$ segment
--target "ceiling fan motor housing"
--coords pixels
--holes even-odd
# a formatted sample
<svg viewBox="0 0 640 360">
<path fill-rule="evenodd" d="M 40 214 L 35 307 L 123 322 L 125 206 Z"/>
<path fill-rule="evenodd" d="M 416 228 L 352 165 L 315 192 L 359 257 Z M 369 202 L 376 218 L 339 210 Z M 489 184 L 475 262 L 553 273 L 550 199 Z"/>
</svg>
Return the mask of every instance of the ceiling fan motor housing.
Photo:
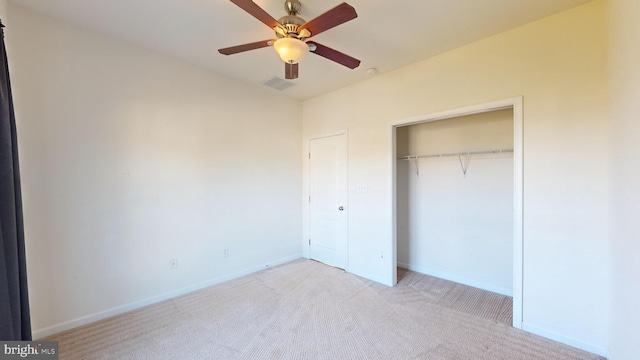
<svg viewBox="0 0 640 360">
<path fill-rule="evenodd" d="M 297 0 L 286 0 L 284 6 L 286 12 L 290 15 L 296 15 L 300 14 L 302 6 L 300 2 Z"/>
<path fill-rule="evenodd" d="M 296 15 L 287 15 L 280 18 L 278 22 L 284 26 L 286 31 L 289 36 L 298 37 L 299 33 L 298 32 L 298 28 L 307 22 L 304 19 Z M 278 37 L 283 37 L 281 34 L 277 33 Z"/>
<path fill-rule="evenodd" d="M 299 37 L 298 29 L 300 26 L 306 23 L 306 21 L 297 15 L 301 12 L 302 7 L 301 3 L 297 0 L 286 0 L 284 4 L 284 8 L 288 15 L 282 17 L 277 21 L 284 26 L 286 33 L 286 37 Z M 276 31 L 277 37 L 285 37 L 285 35 L 280 33 Z"/>
</svg>

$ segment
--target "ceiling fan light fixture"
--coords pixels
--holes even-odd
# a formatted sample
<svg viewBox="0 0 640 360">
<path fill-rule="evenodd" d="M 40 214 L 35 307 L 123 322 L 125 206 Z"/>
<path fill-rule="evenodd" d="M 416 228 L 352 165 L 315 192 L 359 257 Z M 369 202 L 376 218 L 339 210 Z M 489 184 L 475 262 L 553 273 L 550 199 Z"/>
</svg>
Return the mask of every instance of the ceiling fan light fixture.
<svg viewBox="0 0 640 360">
<path fill-rule="evenodd" d="M 218 52 L 224 55 L 230 55 L 261 48 L 272 46 L 285 63 L 285 78 L 290 79 L 298 79 L 299 63 L 309 52 L 349 68 L 354 69 L 360 65 L 360 60 L 313 41 L 306 42 L 312 37 L 358 17 L 354 8 L 345 2 L 327 11 L 307 22 L 299 16 L 302 6 L 299 0 L 285 0 L 286 15 L 276 20 L 252 0 L 230 0 L 236 5 L 264 24 L 275 31 L 276 39 L 266 40 L 219 49 Z"/>
<path fill-rule="evenodd" d="M 284 62 L 291 64 L 296 64 L 304 58 L 308 54 L 309 50 L 309 46 L 304 42 L 296 38 L 288 37 L 286 38 L 281 38 L 275 41 L 274 48 Z"/>
</svg>

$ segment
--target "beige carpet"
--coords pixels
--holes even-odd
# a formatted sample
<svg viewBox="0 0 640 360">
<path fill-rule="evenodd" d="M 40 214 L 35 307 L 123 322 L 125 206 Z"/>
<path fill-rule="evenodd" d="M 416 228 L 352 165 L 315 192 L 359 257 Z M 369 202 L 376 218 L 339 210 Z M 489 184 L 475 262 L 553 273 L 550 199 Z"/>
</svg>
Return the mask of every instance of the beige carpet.
<svg viewBox="0 0 640 360">
<path fill-rule="evenodd" d="M 403 293 L 407 294 L 408 301 L 419 307 L 426 303 L 434 304 L 478 317 L 502 323 L 506 325 L 513 325 L 513 314 L 512 297 L 502 295 L 453 282 L 399 268 L 398 273 L 399 283 L 396 290 L 398 294 Z M 398 297 L 397 302 L 404 302 Z"/>
<path fill-rule="evenodd" d="M 488 311 L 464 305 L 466 297 L 474 300 L 468 303 L 477 303 L 477 296 L 463 296 L 464 290 L 457 295 L 447 291 L 429 291 L 429 282 L 436 281 L 414 273 L 404 274 L 403 280 L 394 288 L 383 286 L 331 267 L 307 260 L 299 260 L 190 294 L 47 338 L 60 342 L 60 359 L 386 359 L 545 359 L 600 359 L 600 357 L 520 331 L 497 321 L 504 318 L 499 305 Z M 486 314 L 490 319 L 478 317 L 474 313 Z"/>
</svg>

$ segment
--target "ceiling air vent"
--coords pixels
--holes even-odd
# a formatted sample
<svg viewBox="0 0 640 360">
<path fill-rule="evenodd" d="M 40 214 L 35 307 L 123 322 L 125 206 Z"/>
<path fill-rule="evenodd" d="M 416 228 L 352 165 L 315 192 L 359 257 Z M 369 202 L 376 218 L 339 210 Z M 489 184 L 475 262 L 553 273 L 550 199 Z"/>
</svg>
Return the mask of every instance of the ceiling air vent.
<svg viewBox="0 0 640 360">
<path fill-rule="evenodd" d="M 263 81 L 263 85 L 282 91 L 290 87 L 295 85 L 295 83 L 276 77 L 274 77 L 264 82 Z"/>
</svg>

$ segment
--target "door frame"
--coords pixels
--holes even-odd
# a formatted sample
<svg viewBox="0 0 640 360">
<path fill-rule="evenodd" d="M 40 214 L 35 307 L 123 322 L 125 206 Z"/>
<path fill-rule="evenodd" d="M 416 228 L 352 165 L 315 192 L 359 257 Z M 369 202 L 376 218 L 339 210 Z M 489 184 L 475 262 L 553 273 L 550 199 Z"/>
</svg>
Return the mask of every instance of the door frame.
<svg viewBox="0 0 640 360">
<path fill-rule="evenodd" d="M 523 223 L 523 140 L 523 97 L 519 96 L 502 100 L 465 107 L 393 121 L 390 125 L 390 154 L 391 172 L 390 176 L 391 190 L 392 225 L 391 243 L 392 256 L 391 267 L 389 271 L 393 284 L 397 283 L 397 201 L 396 196 L 397 186 L 396 182 L 397 166 L 396 141 L 396 129 L 399 127 L 475 114 L 508 109 L 513 109 L 513 113 L 514 175 L 513 199 L 514 203 L 513 232 L 513 327 L 522 329 L 523 317 L 523 275 L 523 248 L 524 244 Z"/>
<path fill-rule="evenodd" d="M 310 147 L 311 141 L 330 137 L 344 135 L 346 143 L 347 169 L 346 177 L 347 185 L 347 191 L 345 203 L 347 214 L 347 222 L 346 227 L 347 234 L 346 238 L 345 271 L 349 272 L 349 232 L 350 214 L 349 199 L 350 195 L 349 186 L 349 136 L 347 129 L 339 131 L 326 133 L 318 135 L 309 136 L 305 142 L 305 147 L 303 155 L 304 162 L 303 167 L 306 167 L 305 177 L 304 181 L 307 185 L 304 187 L 303 204 L 303 257 L 311 260 L 309 243 L 310 235 L 310 220 L 311 215 L 309 201 L 311 189 L 311 165 L 309 161 Z"/>
</svg>

